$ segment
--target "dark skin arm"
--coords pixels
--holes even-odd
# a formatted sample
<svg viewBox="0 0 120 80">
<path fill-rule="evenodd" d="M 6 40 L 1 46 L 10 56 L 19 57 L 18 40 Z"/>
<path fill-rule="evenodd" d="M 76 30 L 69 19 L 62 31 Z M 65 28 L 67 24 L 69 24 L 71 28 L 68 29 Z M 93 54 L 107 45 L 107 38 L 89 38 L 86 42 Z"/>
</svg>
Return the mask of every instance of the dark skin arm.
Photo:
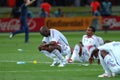
<svg viewBox="0 0 120 80">
<path fill-rule="evenodd" d="M 92 64 L 94 61 L 94 57 L 93 59 L 94 55 L 97 59 L 98 55 L 98 51 L 100 50 L 96 49 L 94 50 L 93 51 L 89 59 L 89 63 Z M 98 64 L 100 64 L 100 60 L 98 58 Z"/>
<path fill-rule="evenodd" d="M 55 49 L 58 49 L 61 53 L 61 47 L 58 45 L 57 44 L 55 41 L 53 41 L 48 44 L 45 43 L 45 42 L 41 44 L 38 48 L 39 51 L 44 50 L 48 50 L 46 51 L 51 52 Z"/>
<path fill-rule="evenodd" d="M 61 47 L 54 41 L 53 41 L 49 43 L 49 49 L 52 51 L 55 49 L 59 50 L 61 53 Z"/>
<path fill-rule="evenodd" d="M 38 48 L 39 51 L 43 50 L 47 50 L 48 51 L 49 46 L 45 43 L 47 42 L 43 42 Z"/>
</svg>

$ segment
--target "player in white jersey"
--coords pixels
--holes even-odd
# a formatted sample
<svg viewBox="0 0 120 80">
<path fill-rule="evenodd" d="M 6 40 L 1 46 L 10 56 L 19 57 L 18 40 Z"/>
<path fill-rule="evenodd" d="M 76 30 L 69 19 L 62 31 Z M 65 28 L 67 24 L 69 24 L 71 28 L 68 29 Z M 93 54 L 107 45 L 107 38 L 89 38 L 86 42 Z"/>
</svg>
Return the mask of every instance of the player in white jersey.
<svg viewBox="0 0 120 80">
<path fill-rule="evenodd" d="M 119 54 L 120 50 L 120 42 L 118 42 L 112 41 L 114 42 L 107 43 L 97 48 L 99 49 L 95 50 L 98 51 L 96 53 L 98 54 L 100 61 L 101 64 L 105 72 L 104 74 L 100 75 L 97 76 L 100 77 L 113 77 L 118 74 L 120 74 L 120 52 Z M 92 53 L 92 55 L 89 60 L 90 64 L 91 63 L 94 61 L 92 59 L 95 53 Z"/>
<path fill-rule="evenodd" d="M 73 53 L 70 60 L 68 61 L 71 62 L 77 61 L 82 62 L 88 62 L 91 55 L 91 52 L 97 47 L 103 44 L 104 43 L 102 38 L 95 35 L 95 28 L 91 26 L 89 27 L 88 27 L 86 31 L 86 35 L 83 35 L 82 40 L 83 41 L 79 44 L 76 44 L 74 48 Z"/>
<path fill-rule="evenodd" d="M 59 31 L 55 29 L 49 29 L 46 27 L 41 27 L 40 29 L 40 33 L 43 37 L 44 35 L 42 42 L 43 43 L 39 46 L 38 50 L 39 48 L 39 51 L 42 51 L 40 52 L 51 58 L 54 60 L 51 66 L 57 66 L 55 65 L 59 64 L 59 67 L 63 67 L 67 64 L 67 60 L 69 59 L 71 52 L 71 48 L 70 50 L 69 44 L 65 36 Z"/>
</svg>

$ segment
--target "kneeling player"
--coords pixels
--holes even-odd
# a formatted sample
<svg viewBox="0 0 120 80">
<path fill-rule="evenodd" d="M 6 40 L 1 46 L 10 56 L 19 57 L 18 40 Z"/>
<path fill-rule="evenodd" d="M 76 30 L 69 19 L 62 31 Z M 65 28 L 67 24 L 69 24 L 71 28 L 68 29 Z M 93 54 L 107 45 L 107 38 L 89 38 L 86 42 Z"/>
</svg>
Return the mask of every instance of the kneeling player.
<svg viewBox="0 0 120 80">
<path fill-rule="evenodd" d="M 107 43 L 99 47 L 97 48 L 99 49 L 94 50 L 89 60 L 90 63 L 92 63 L 94 59 L 93 58 L 94 55 L 98 55 L 100 60 L 100 62 L 105 72 L 104 74 L 100 75 L 97 76 L 100 77 L 113 77 L 118 74 L 120 74 L 120 52 L 119 54 L 120 50 L 120 42 L 116 42 L 112 41 L 114 42 Z"/>
</svg>

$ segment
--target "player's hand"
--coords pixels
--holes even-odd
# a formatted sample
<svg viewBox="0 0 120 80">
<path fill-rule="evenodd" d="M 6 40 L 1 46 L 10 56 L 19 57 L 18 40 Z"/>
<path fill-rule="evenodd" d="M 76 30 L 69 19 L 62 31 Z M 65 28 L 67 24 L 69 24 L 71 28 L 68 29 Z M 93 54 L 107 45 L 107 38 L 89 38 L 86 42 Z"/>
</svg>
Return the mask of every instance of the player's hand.
<svg viewBox="0 0 120 80">
<path fill-rule="evenodd" d="M 40 51 L 43 49 L 42 46 L 39 46 L 38 49 Z"/>
<path fill-rule="evenodd" d="M 89 58 L 89 62 L 91 65 L 94 61 L 94 58 L 92 57 Z"/>
</svg>

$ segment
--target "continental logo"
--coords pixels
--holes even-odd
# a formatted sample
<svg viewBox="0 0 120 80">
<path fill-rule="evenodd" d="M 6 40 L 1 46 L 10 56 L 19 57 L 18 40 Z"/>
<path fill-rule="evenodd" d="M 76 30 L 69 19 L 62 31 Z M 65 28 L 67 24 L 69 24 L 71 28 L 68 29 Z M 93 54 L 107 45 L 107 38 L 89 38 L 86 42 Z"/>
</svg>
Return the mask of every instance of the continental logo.
<svg viewBox="0 0 120 80">
<path fill-rule="evenodd" d="M 46 22 L 47 26 L 51 27 L 49 26 L 53 27 L 51 26 L 56 27 L 66 27 L 73 26 L 77 26 L 80 27 L 78 26 L 83 26 L 83 20 L 79 21 L 74 20 L 72 21 L 67 21 L 59 20 L 57 21 L 49 20 Z"/>
<path fill-rule="evenodd" d="M 92 20 L 91 16 L 89 19 L 89 17 L 85 18 L 84 17 L 82 18 L 78 17 L 80 18 L 46 18 L 45 22 L 46 26 L 50 28 L 54 28 L 60 30 L 84 30 L 90 25 L 91 25 Z"/>
</svg>

